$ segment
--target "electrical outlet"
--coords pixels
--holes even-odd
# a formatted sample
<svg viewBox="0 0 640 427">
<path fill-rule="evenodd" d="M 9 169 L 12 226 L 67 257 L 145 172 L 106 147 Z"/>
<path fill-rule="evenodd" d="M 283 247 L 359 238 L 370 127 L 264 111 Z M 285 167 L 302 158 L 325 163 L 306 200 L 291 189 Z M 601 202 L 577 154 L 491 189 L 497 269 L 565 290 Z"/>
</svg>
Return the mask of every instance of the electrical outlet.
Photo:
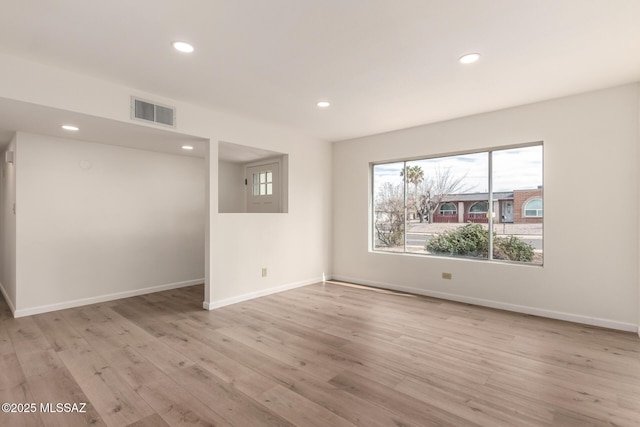
<svg viewBox="0 0 640 427">
<path fill-rule="evenodd" d="M 267 277 L 267 268 L 262 268 L 262 277 Z"/>
<path fill-rule="evenodd" d="M 452 273 L 443 272 L 442 275 L 442 279 L 444 279 L 451 280 L 452 278 Z"/>
</svg>

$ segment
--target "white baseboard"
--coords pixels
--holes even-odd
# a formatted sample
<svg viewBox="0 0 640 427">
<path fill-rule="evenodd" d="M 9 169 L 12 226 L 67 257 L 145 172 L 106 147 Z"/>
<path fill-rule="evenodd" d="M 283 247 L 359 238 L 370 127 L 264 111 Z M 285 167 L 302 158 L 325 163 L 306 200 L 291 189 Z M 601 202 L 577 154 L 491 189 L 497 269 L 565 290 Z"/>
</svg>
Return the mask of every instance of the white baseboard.
<svg viewBox="0 0 640 427">
<path fill-rule="evenodd" d="M 70 308 L 103 302 L 125 298 L 151 293 L 179 288 L 203 283 L 205 278 L 168 284 L 149 287 L 116 293 L 86 298 L 30 308 L 20 309 L 14 311 L 14 317 L 21 317 L 38 314 Z"/>
<path fill-rule="evenodd" d="M 13 303 L 9 297 L 5 289 L 3 284 L 0 281 L 0 292 L 1 292 L 11 311 L 15 318 L 15 307 Z"/>
<path fill-rule="evenodd" d="M 273 294 L 316 283 L 323 282 L 322 277 L 319 278 L 311 279 L 274 287 L 259 291 L 244 294 L 221 300 L 208 302 L 206 301 L 203 302 L 203 308 L 207 310 L 212 310 L 226 306 Z"/>
<path fill-rule="evenodd" d="M 333 275 L 333 280 L 399 291 L 442 299 L 499 309 L 526 314 L 561 320 L 606 328 L 632 332 L 637 332 L 640 336 L 640 330 L 636 324 L 575 314 L 556 311 L 533 307 L 519 305 L 484 299 L 460 295 L 420 289 L 412 288 L 386 283 L 337 275 Z"/>
</svg>

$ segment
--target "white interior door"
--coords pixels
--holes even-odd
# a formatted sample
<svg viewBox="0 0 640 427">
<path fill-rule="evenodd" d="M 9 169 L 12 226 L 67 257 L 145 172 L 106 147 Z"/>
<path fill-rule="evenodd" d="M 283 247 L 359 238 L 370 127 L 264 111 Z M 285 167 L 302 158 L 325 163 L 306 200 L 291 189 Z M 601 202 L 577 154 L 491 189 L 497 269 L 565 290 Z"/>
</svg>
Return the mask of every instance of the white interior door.
<svg viewBox="0 0 640 427">
<path fill-rule="evenodd" d="M 267 213 L 275 213 L 280 212 L 280 164 L 277 162 L 262 165 L 246 167 L 246 181 L 247 207 L 246 211 L 250 213 L 256 213 L 260 212 Z"/>
</svg>

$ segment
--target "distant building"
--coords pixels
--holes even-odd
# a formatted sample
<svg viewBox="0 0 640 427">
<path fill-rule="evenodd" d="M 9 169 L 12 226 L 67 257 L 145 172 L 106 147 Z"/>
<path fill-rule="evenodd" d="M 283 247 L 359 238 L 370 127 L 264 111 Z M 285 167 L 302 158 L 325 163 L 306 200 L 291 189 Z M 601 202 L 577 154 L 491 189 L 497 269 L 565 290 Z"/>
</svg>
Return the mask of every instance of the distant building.
<svg viewBox="0 0 640 427">
<path fill-rule="evenodd" d="M 542 187 L 536 189 L 516 190 L 509 192 L 493 192 L 493 212 L 495 212 L 494 223 L 542 223 L 543 217 Z M 488 193 L 469 193 L 467 194 L 452 194 L 445 197 L 434 214 L 433 222 L 438 223 L 488 223 Z"/>
</svg>

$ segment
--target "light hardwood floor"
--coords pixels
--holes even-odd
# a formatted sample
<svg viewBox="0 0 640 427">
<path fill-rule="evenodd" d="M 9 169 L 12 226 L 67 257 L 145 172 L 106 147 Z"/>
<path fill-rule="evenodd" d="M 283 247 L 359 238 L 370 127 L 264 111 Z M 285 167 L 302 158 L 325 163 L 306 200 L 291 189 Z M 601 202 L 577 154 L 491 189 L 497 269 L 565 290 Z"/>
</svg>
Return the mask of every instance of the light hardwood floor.
<svg viewBox="0 0 640 427">
<path fill-rule="evenodd" d="M 185 425 L 284 426 L 429 426 L 433 425 L 538 426 L 640 425 L 640 340 L 637 335 L 406 294 L 331 283 L 312 285 L 208 312 L 201 309 L 203 286 L 197 286 L 13 320 L 5 302 L 0 300 L 0 401 L 20 403 L 87 403 L 86 413 L 40 413 L 0 413 L 0 426 L 181 426 Z"/>
</svg>

